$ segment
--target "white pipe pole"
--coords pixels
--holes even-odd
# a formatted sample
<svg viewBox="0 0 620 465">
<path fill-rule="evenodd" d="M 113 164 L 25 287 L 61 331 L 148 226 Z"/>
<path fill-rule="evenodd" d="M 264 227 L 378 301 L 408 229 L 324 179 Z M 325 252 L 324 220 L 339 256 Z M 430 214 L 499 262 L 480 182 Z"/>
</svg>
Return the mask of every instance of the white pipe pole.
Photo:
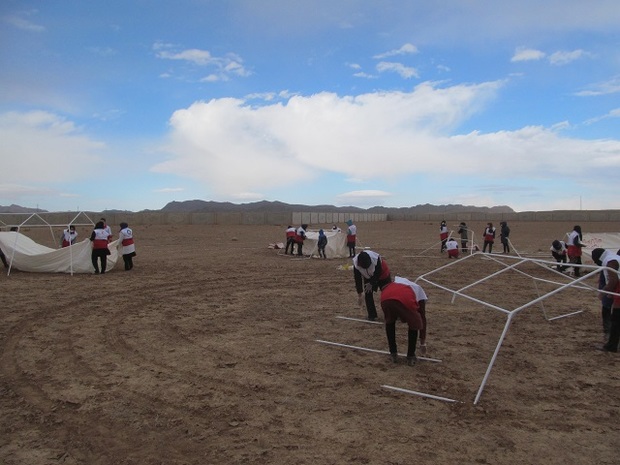
<svg viewBox="0 0 620 465">
<path fill-rule="evenodd" d="M 381 385 L 381 387 L 397 391 L 429 398 L 453 403 L 463 403 L 457 400 L 439 396 L 434 395 L 406 389 L 387 385 Z"/>
<path fill-rule="evenodd" d="M 338 343 L 327 341 L 317 339 L 316 342 L 335 346 L 349 348 L 376 353 L 387 354 L 390 352 L 383 350 L 372 349 L 355 346 Z M 417 356 L 418 359 L 437 363 L 441 363 L 442 360 L 425 357 Z M 398 354 L 401 355 L 403 354 Z"/>
<path fill-rule="evenodd" d="M 492 357 L 482 381 L 474 401 L 475 406 L 478 402 L 485 386 L 489 376 L 498 354 L 504 339 L 507 333 L 513 317 L 514 313 L 510 313 L 508 317 L 504 328 Z"/>
</svg>

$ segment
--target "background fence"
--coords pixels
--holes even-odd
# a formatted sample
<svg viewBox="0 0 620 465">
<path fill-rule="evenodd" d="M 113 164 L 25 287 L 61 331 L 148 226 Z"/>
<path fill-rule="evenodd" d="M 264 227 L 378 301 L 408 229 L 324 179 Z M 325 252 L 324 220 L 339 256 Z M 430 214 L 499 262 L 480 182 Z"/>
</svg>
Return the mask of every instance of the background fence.
<svg viewBox="0 0 620 465">
<path fill-rule="evenodd" d="M 126 222 L 132 225 L 163 224 L 210 225 L 297 225 L 305 223 L 311 225 L 323 224 L 321 225 L 337 224 L 342 227 L 349 218 L 355 223 L 389 221 L 423 221 L 438 222 L 442 220 L 451 221 L 489 221 L 495 223 L 502 221 L 514 222 L 519 221 L 571 221 L 576 223 L 583 222 L 620 222 L 620 210 L 581 210 L 573 211 L 522 212 L 514 213 L 491 213 L 477 212 L 398 214 L 307 212 L 256 212 L 210 213 L 128 212 L 122 213 L 80 212 L 60 212 L 29 214 L 14 214 L 6 213 L 0 214 L 0 227 L 5 230 L 9 227 L 22 224 L 25 220 L 30 225 L 46 224 L 55 225 L 66 225 L 71 222 L 82 223 L 89 219 L 95 222 L 105 215 L 108 224 L 117 225 L 121 222 Z"/>
</svg>

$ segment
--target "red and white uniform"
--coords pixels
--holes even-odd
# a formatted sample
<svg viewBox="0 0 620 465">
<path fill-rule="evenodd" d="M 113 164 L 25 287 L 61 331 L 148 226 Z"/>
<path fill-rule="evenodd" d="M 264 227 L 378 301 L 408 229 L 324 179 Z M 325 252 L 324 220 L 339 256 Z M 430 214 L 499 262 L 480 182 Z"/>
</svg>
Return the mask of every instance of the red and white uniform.
<svg viewBox="0 0 620 465">
<path fill-rule="evenodd" d="M 135 253 L 135 247 L 132 229 L 127 227 L 120 230 L 119 235 L 119 243 L 121 244 L 122 248 L 121 254 L 124 255 Z"/>
<path fill-rule="evenodd" d="M 550 251 L 554 252 L 559 255 L 565 255 L 567 254 L 567 250 L 566 243 L 563 241 L 558 241 L 560 245 L 560 248 L 558 249 L 554 248 L 553 245 L 550 247 Z"/>
<path fill-rule="evenodd" d="M 395 281 L 389 284 L 382 289 L 381 296 L 381 304 L 384 314 L 386 324 L 393 323 L 398 319 L 408 324 L 410 330 L 421 330 L 425 328 L 424 320 L 420 312 L 419 300 L 412 286 Z M 395 301 L 400 302 L 402 306 L 395 307 L 390 305 L 390 301 Z"/>
<path fill-rule="evenodd" d="M 582 247 L 579 246 L 579 244 L 582 244 L 580 240 L 578 231 L 573 230 L 569 235 L 568 240 L 568 247 L 567 249 L 569 258 L 572 257 L 582 257 Z"/>
<path fill-rule="evenodd" d="M 295 242 L 302 245 L 306 237 L 306 231 L 302 228 L 304 227 L 300 227 L 296 229 Z"/>
<path fill-rule="evenodd" d="M 371 259 L 371 264 L 368 268 L 364 268 L 358 265 L 357 261 L 359 256 L 357 255 L 352 259 L 355 269 L 359 272 L 361 276 L 367 280 L 369 280 L 374 276 L 378 261 L 381 260 L 381 274 L 376 278 L 379 280 L 388 279 L 390 275 L 390 271 L 388 266 L 386 262 L 382 260 L 379 254 L 375 252 L 371 251 L 365 251 L 366 255 L 367 253 Z"/>
<path fill-rule="evenodd" d="M 448 255 L 449 258 L 458 258 L 459 254 L 459 246 L 456 240 L 451 240 L 446 243 L 446 248 Z"/>
<path fill-rule="evenodd" d="M 486 227 L 484 233 L 484 239 L 486 242 L 493 243 L 495 238 L 495 229 L 493 226 L 492 228 Z"/>
<path fill-rule="evenodd" d="M 295 227 L 291 227 L 286 229 L 286 235 L 287 241 L 290 239 L 294 239 L 296 235 L 296 229 Z"/>
<path fill-rule="evenodd" d="M 63 248 L 73 244 L 76 239 L 78 235 L 78 233 L 69 229 L 67 229 L 63 231 L 62 245 Z"/>
<path fill-rule="evenodd" d="M 347 232 L 347 243 L 355 243 L 356 241 L 356 225 L 352 224 L 348 227 Z"/>
<path fill-rule="evenodd" d="M 447 239 L 449 235 L 449 233 L 448 229 L 446 225 L 442 225 L 440 228 L 440 239 L 443 241 Z"/>
<path fill-rule="evenodd" d="M 107 249 L 110 236 L 109 232 L 104 229 L 95 229 L 93 232 L 94 239 L 92 240 L 94 249 Z"/>
</svg>

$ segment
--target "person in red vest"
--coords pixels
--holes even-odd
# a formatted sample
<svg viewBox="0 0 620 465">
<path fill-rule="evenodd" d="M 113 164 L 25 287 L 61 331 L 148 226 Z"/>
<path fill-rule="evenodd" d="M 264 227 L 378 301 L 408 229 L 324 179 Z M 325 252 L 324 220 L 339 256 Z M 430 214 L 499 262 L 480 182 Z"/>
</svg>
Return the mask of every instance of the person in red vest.
<svg viewBox="0 0 620 465">
<path fill-rule="evenodd" d="M 348 226 L 347 231 L 347 246 L 349 250 L 349 257 L 352 258 L 354 257 L 356 253 L 355 249 L 356 245 L 356 226 L 351 219 L 346 222 Z"/>
<path fill-rule="evenodd" d="M 307 224 L 302 224 L 296 231 L 295 242 L 297 246 L 297 255 L 302 257 L 303 253 L 303 245 L 304 241 L 306 238 L 306 233 L 308 226 Z"/>
<path fill-rule="evenodd" d="M 586 246 L 582 241 L 583 238 L 581 226 L 575 225 L 573 231 L 569 235 L 567 242 L 567 252 L 568 258 L 570 263 L 579 265 L 582 264 L 582 248 Z M 575 277 L 580 277 L 580 266 L 573 267 Z"/>
<path fill-rule="evenodd" d="M 291 255 L 294 255 L 294 249 L 296 232 L 296 228 L 290 225 L 289 225 L 286 230 L 285 232 L 286 236 L 286 241 L 285 254 L 288 254 L 289 246 L 290 248 Z"/>
<path fill-rule="evenodd" d="M 398 319 L 408 324 L 408 342 L 407 359 L 408 365 L 413 366 L 417 362 L 416 349 L 419 334 L 422 352 L 426 353 L 426 331 L 427 327 L 426 316 L 426 303 L 427 297 L 422 288 L 418 285 L 406 279 L 397 276 L 394 282 L 387 283 L 381 290 L 381 306 L 384 314 L 387 340 L 391 358 L 393 362 L 398 363 L 398 356 L 396 338 L 396 323 Z"/>
<path fill-rule="evenodd" d="M 63 249 L 64 248 L 74 244 L 78 236 L 78 234 L 74 225 L 70 225 L 68 229 L 63 230 L 61 245 Z"/>
<path fill-rule="evenodd" d="M 488 245 L 489 253 L 492 253 L 493 244 L 496 236 L 496 229 L 494 228 L 492 223 L 488 223 L 483 233 L 484 242 L 483 249 L 483 253 L 485 253 Z"/>
<path fill-rule="evenodd" d="M 368 320 L 373 321 L 377 320 L 377 311 L 375 306 L 373 293 L 377 291 L 380 287 L 385 285 L 391 281 L 390 269 L 384 259 L 378 253 L 368 250 L 360 253 L 353 258 L 353 267 L 355 284 L 358 295 L 358 305 L 362 307 L 362 301 L 363 295 L 365 300 Z"/>
<path fill-rule="evenodd" d="M 93 231 L 90 237 L 92 244 L 91 260 L 95 270 L 95 274 L 104 274 L 107 267 L 107 256 L 111 254 L 110 250 L 108 249 L 108 245 L 110 234 L 105 228 L 105 224 L 101 221 L 97 222 Z M 98 263 L 100 260 L 101 266 L 99 269 Z"/>
<path fill-rule="evenodd" d="M 119 249 L 121 249 L 121 253 L 123 258 L 125 271 L 130 271 L 133 267 L 133 259 L 136 255 L 135 242 L 134 244 L 133 232 L 126 222 L 120 223 L 119 242 Z"/>
<path fill-rule="evenodd" d="M 441 247 L 440 252 L 443 252 L 446 248 L 446 243 L 449 235 L 449 231 L 447 226 L 446 221 L 442 221 L 440 225 L 440 235 Z"/>
<path fill-rule="evenodd" d="M 458 259 L 460 250 L 459 249 L 459 245 L 455 238 L 452 237 L 447 240 L 446 244 L 446 248 L 448 256 L 448 258 L 453 258 Z"/>
<path fill-rule="evenodd" d="M 620 256 L 611 251 L 607 251 L 601 248 L 597 248 L 592 251 L 592 260 L 599 266 L 606 267 L 603 271 L 605 284 L 600 288 L 604 291 L 611 292 L 615 294 L 620 294 L 620 281 L 619 277 L 620 271 Z M 610 352 L 617 352 L 620 344 L 620 297 L 616 295 L 607 295 L 612 298 L 611 313 L 609 316 L 609 329 L 607 342 L 602 348 L 603 351 Z"/>
</svg>

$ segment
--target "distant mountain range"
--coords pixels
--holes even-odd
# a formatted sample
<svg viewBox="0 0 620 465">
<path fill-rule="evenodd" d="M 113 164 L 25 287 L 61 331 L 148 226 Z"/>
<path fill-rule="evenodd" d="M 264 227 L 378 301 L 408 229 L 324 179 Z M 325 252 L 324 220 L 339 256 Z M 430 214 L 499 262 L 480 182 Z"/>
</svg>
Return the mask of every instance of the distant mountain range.
<svg viewBox="0 0 620 465">
<path fill-rule="evenodd" d="M 241 204 L 236 204 L 228 202 L 219 202 L 199 200 L 190 200 L 186 201 L 174 201 L 167 204 L 160 210 L 142 210 L 150 212 L 193 213 L 253 212 L 299 212 L 354 213 L 359 212 L 388 214 L 427 213 L 479 212 L 496 213 L 511 213 L 515 211 L 509 206 L 480 207 L 460 205 L 461 204 L 437 205 L 426 204 L 407 207 L 387 207 L 377 206 L 366 209 L 351 206 L 339 207 L 331 205 L 317 205 L 311 206 L 299 204 L 289 204 L 277 201 L 263 201 Z M 0 206 L 0 213 L 46 213 L 46 210 L 24 207 L 16 205 Z M 127 210 L 106 210 L 101 213 L 127 213 Z"/>
<path fill-rule="evenodd" d="M 352 206 L 338 207 L 331 205 L 317 205 L 311 206 L 299 204 L 289 204 L 277 201 L 264 201 L 242 204 L 235 204 L 227 202 L 218 202 L 198 200 L 189 200 L 180 202 L 174 201 L 169 203 L 160 210 L 164 212 L 207 212 L 211 213 L 224 212 L 316 212 L 335 213 L 339 212 L 348 213 L 362 212 L 387 214 L 392 213 L 429 213 L 474 212 L 511 213 L 515 211 L 507 206 L 481 207 L 458 205 L 445 205 L 437 206 L 429 204 L 398 208 L 377 206 L 366 209 Z"/>
</svg>

